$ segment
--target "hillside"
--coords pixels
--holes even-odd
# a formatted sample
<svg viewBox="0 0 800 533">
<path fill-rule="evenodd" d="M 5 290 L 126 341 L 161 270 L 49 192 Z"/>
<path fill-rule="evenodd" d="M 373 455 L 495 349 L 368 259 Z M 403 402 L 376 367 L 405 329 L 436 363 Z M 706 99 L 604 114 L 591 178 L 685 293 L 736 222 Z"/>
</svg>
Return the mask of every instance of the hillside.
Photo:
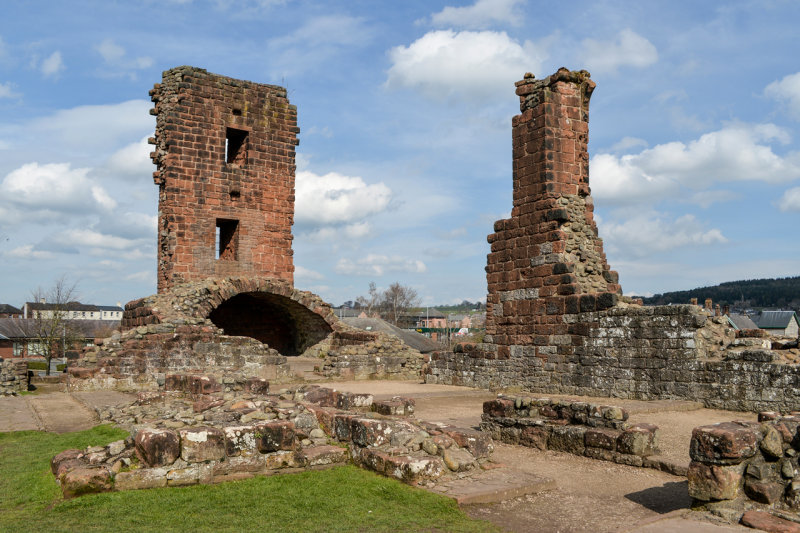
<svg viewBox="0 0 800 533">
<path fill-rule="evenodd" d="M 711 298 L 715 304 L 726 305 L 739 308 L 789 308 L 800 309 L 800 276 L 795 277 L 758 279 L 726 282 L 713 286 L 696 288 L 691 290 L 668 292 L 650 297 L 642 297 L 644 303 L 650 305 L 677 304 L 688 303 L 692 298 L 696 298 L 701 305 L 706 298 Z"/>
</svg>

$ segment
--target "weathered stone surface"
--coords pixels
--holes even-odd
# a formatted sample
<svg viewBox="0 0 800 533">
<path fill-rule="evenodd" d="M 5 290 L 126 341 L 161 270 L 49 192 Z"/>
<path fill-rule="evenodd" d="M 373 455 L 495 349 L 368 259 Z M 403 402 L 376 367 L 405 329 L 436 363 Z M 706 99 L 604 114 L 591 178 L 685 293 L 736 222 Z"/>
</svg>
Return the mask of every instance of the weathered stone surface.
<svg viewBox="0 0 800 533">
<path fill-rule="evenodd" d="M 269 393 L 269 383 L 266 379 L 253 377 L 245 381 L 244 390 L 249 393 L 260 395 L 265 395 Z"/>
<path fill-rule="evenodd" d="M 61 478 L 61 488 L 64 496 L 68 498 L 82 495 L 83 494 L 106 492 L 111 490 L 113 486 L 112 475 L 108 468 L 100 466 L 96 467 L 79 467 L 64 473 Z"/>
<path fill-rule="evenodd" d="M 657 454 L 659 430 L 657 426 L 651 424 L 641 423 L 632 426 L 623 431 L 617 441 L 617 451 L 624 454 L 636 455 L 642 457 Z"/>
<path fill-rule="evenodd" d="M 167 486 L 167 470 L 163 468 L 142 468 L 125 472 L 120 472 L 116 474 L 114 481 L 114 490 L 120 491 L 145 489 L 163 487 Z"/>
<path fill-rule="evenodd" d="M 193 411 L 196 413 L 200 413 L 212 408 L 222 405 L 225 403 L 223 399 L 207 395 L 203 395 L 193 403 Z"/>
<path fill-rule="evenodd" d="M 165 429 L 142 429 L 136 433 L 135 440 L 135 445 L 136 451 L 144 463 L 151 467 L 160 466 L 166 466 L 172 464 L 180 455 L 180 440 L 179 436 L 176 432 Z"/>
<path fill-rule="evenodd" d="M 760 430 L 757 424 L 738 422 L 726 422 L 698 427 L 693 430 L 690 448 L 690 455 L 693 460 L 713 464 L 738 464 L 743 460 L 753 456 L 758 449 Z"/>
<path fill-rule="evenodd" d="M 514 415 L 514 401 L 506 399 L 497 399 L 484 402 L 483 407 L 483 413 L 493 417 L 509 417 Z"/>
<path fill-rule="evenodd" d="M 616 448 L 616 443 L 621 434 L 621 431 L 604 428 L 593 428 L 587 430 L 585 434 L 585 445 L 588 447 L 599 448 L 614 451 Z"/>
<path fill-rule="evenodd" d="M 585 447 L 585 433 L 588 428 L 581 426 L 554 426 L 551 430 L 548 442 L 548 448 L 557 451 L 561 451 L 578 455 L 583 455 Z"/>
<path fill-rule="evenodd" d="M 76 465 L 76 460 L 83 455 L 83 451 L 76 449 L 68 449 L 54 456 L 51 460 L 51 472 L 58 477 L 60 475 L 59 471 L 59 465 L 68 461 Z"/>
<path fill-rule="evenodd" d="M 451 448 L 445 449 L 442 455 L 442 459 L 449 470 L 456 472 L 462 472 L 474 468 L 476 463 L 475 458 L 470 452 L 465 449 L 452 447 Z"/>
<path fill-rule="evenodd" d="M 257 451 L 256 439 L 257 427 L 253 425 L 246 425 L 242 426 L 231 426 L 223 428 L 225 443 L 226 455 L 230 457 L 253 454 Z"/>
<path fill-rule="evenodd" d="M 358 415 L 343 413 L 336 413 L 333 417 L 333 432 L 336 439 L 345 442 L 352 440 L 352 429 L 353 421 L 358 418 Z"/>
<path fill-rule="evenodd" d="M 347 449 L 340 447 L 328 445 L 323 445 L 303 449 L 297 453 L 297 461 L 300 465 L 307 466 L 316 466 L 343 463 L 347 462 L 348 458 Z"/>
<path fill-rule="evenodd" d="M 784 486 L 780 483 L 769 481 L 760 481 L 748 477 L 745 482 L 744 488 L 747 495 L 751 499 L 766 504 L 771 504 L 779 500 L 782 496 L 784 492 Z"/>
<path fill-rule="evenodd" d="M 475 458 L 488 458 L 494 448 L 491 437 L 487 433 L 470 429 L 458 428 L 445 428 L 444 433 L 454 441 L 459 447 L 467 449 Z"/>
<path fill-rule="evenodd" d="M 767 426 L 764 431 L 762 439 L 760 443 L 760 448 L 762 452 L 770 457 L 777 458 L 781 457 L 783 454 L 783 438 L 780 432 L 775 427 Z"/>
<path fill-rule="evenodd" d="M 220 460 L 226 456 L 225 433 L 218 428 L 206 427 L 202 428 L 181 429 L 179 433 L 181 440 L 181 450 L 180 455 L 183 460 L 189 462 L 201 462 L 215 460 Z"/>
<path fill-rule="evenodd" d="M 357 460 L 368 469 L 399 479 L 410 484 L 416 484 L 425 480 L 435 480 L 442 476 L 445 470 L 441 460 L 437 457 L 416 458 L 409 456 L 394 456 L 378 450 L 367 448 L 363 448 L 358 454 Z"/>
<path fill-rule="evenodd" d="M 213 476 L 225 476 L 238 473 L 264 473 L 266 470 L 266 460 L 267 456 L 260 454 L 227 457 L 225 461 L 215 463 L 213 466 Z"/>
<path fill-rule="evenodd" d="M 322 387 L 315 387 L 305 393 L 305 402 L 314 403 L 324 407 L 337 407 L 339 396 L 340 398 L 341 393 L 333 389 Z"/>
<path fill-rule="evenodd" d="M 693 498 L 704 501 L 719 500 L 728 500 L 736 498 L 739 493 L 739 489 L 742 484 L 742 475 L 732 466 L 708 465 L 694 461 L 691 461 L 687 474 L 689 495 Z"/>
<path fill-rule="evenodd" d="M 286 421 L 275 421 L 256 425 L 256 431 L 254 435 L 256 440 L 256 447 L 260 453 L 267 453 L 282 450 L 293 450 L 295 443 L 295 432 L 293 423 Z"/>
<path fill-rule="evenodd" d="M 766 531 L 770 533 L 800 533 L 800 524 L 788 521 L 772 515 L 768 512 L 756 510 L 749 510 L 742 515 L 741 522 L 744 525 L 759 530 Z"/>
<path fill-rule="evenodd" d="M 518 440 L 520 445 L 536 448 L 540 450 L 546 450 L 548 446 L 548 441 L 550 433 L 546 428 L 539 426 L 527 426 L 522 429 L 519 435 Z"/>
<path fill-rule="evenodd" d="M 385 420 L 379 420 L 359 418 L 354 418 L 351 423 L 351 437 L 353 442 L 360 446 L 370 446 L 374 447 L 389 443 L 393 428 L 391 424 Z"/>
</svg>

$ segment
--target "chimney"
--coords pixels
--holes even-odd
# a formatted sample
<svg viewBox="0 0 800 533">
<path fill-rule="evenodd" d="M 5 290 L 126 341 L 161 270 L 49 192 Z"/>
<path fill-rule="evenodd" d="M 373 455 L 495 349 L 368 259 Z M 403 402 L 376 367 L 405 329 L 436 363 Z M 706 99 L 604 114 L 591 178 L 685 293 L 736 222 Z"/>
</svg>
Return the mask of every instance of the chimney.
<svg viewBox="0 0 800 533">
<path fill-rule="evenodd" d="M 46 298 L 44 297 L 40 297 L 40 302 L 41 304 L 45 304 L 46 302 Z"/>
<path fill-rule="evenodd" d="M 706 298 L 705 301 L 705 309 L 711 311 L 713 308 L 713 303 L 711 298 Z"/>
</svg>

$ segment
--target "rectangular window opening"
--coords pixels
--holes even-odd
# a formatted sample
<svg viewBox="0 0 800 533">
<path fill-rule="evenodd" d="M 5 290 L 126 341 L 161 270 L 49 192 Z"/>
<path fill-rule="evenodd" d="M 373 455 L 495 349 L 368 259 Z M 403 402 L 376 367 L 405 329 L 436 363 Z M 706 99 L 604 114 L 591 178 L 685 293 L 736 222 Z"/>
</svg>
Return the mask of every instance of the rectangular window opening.
<svg viewBox="0 0 800 533">
<path fill-rule="evenodd" d="M 240 166 L 244 166 L 247 161 L 247 141 L 248 131 L 231 128 L 226 128 L 225 161 L 229 164 Z"/>
<path fill-rule="evenodd" d="M 216 235 L 215 240 L 216 244 L 215 248 L 216 258 L 220 260 L 234 261 L 238 260 L 238 220 L 216 219 Z"/>
<path fill-rule="evenodd" d="M 242 116 L 242 109 L 238 108 L 233 108 L 232 110 L 232 114 L 235 116 Z"/>
</svg>

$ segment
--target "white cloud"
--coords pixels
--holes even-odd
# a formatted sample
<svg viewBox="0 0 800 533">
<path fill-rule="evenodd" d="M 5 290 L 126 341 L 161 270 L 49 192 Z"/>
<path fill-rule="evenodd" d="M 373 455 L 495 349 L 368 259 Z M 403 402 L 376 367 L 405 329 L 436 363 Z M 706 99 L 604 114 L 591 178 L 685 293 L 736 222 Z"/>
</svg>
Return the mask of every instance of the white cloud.
<svg viewBox="0 0 800 533">
<path fill-rule="evenodd" d="M 103 233 L 90 229 L 71 228 L 56 233 L 49 238 L 46 244 L 48 249 L 53 250 L 63 250 L 91 248 L 117 251 L 130 250 L 141 246 L 141 241 L 136 239 L 129 239 L 113 235 Z"/>
<path fill-rule="evenodd" d="M 372 227 L 367 221 L 362 222 L 333 227 L 329 226 L 323 227 L 302 236 L 310 242 L 321 243 L 335 243 L 343 238 L 347 241 L 353 241 L 370 235 Z"/>
<path fill-rule="evenodd" d="M 14 92 L 11 82 L 7 82 L 5 83 L 0 83 L 0 99 L 5 98 L 17 98 L 21 96 L 19 93 Z"/>
<path fill-rule="evenodd" d="M 611 149 L 612 152 L 623 152 L 628 151 L 632 148 L 643 147 L 647 147 L 648 143 L 643 139 L 632 137 L 626 136 L 612 146 Z"/>
<path fill-rule="evenodd" d="M 100 44 L 95 46 L 95 50 L 101 55 L 107 67 L 111 67 L 113 71 L 104 70 L 102 74 L 105 75 L 117 76 L 126 75 L 135 80 L 135 70 L 145 69 L 150 67 L 154 64 L 152 58 L 144 56 L 133 58 L 128 58 L 126 50 L 111 39 L 105 39 Z"/>
<path fill-rule="evenodd" d="M 508 24 L 514 26 L 520 26 L 523 16 L 518 8 L 525 0 L 478 0 L 473 5 L 460 7 L 446 6 L 439 12 L 431 15 L 431 23 L 438 27 L 449 26 L 471 29 L 484 29 L 496 24 Z"/>
<path fill-rule="evenodd" d="M 609 203 L 629 203 L 648 200 L 655 202 L 666 196 L 677 196 L 683 187 L 700 190 L 713 184 L 735 181 L 761 181 L 775 183 L 789 181 L 800 177 L 800 154 L 795 153 L 782 157 L 774 152 L 768 143 L 785 143 L 789 141 L 788 133 L 772 124 L 752 125 L 737 124 L 704 135 L 688 144 L 673 142 L 659 145 L 636 154 L 618 156 L 610 154 L 600 154 L 593 157 L 590 164 L 592 189 L 595 197 Z"/>
<path fill-rule="evenodd" d="M 36 250 L 33 244 L 28 244 L 13 249 L 3 254 L 3 256 L 20 259 L 51 259 L 54 255 L 47 251 Z"/>
<path fill-rule="evenodd" d="M 592 39 L 586 39 L 582 41 L 582 57 L 581 62 L 586 65 L 588 70 L 593 73 L 615 72 L 618 68 L 627 66 L 641 68 L 654 64 L 658 59 L 658 53 L 655 46 L 645 38 L 630 29 L 624 29 L 618 33 L 614 39 L 606 41 L 600 41 Z"/>
<path fill-rule="evenodd" d="M 340 259 L 335 267 L 335 271 L 340 274 L 368 276 L 381 276 L 386 273 L 393 272 L 420 273 L 426 272 L 427 268 L 422 261 L 404 258 L 399 256 L 390 256 L 375 254 L 368 254 L 366 257 L 360 258 L 355 261 L 345 258 Z"/>
<path fill-rule="evenodd" d="M 692 215 L 684 215 L 672 220 L 665 215 L 654 211 L 638 212 L 624 221 L 604 221 L 599 224 L 599 231 L 605 243 L 607 253 L 623 257 L 645 257 L 656 252 L 663 252 L 687 246 L 706 246 L 728 242 L 720 230 L 715 228 L 708 229 Z"/>
<path fill-rule="evenodd" d="M 56 51 L 43 60 L 40 66 L 40 70 L 45 77 L 53 77 L 58 75 L 58 73 L 65 69 L 65 68 L 60 51 Z"/>
<path fill-rule="evenodd" d="M 800 119 L 800 72 L 794 74 L 788 75 L 780 80 L 772 82 L 765 88 L 764 93 L 767 96 L 785 104 L 791 113 L 795 118 Z"/>
<path fill-rule="evenodd" d="M 542 62 L 547 56 L 547 44 L 528 41 L 521 43 L 511 38 L 504 32 L 483 31 L 477 32 L 470 31 L 458 32 L 443 30 L 430 32 L 408 46 L 398 46 L 391 49 L 389 55 L 392 65 L 389 70 L 385 86 L 390 89 L 401 88 L 417 89 L 429 97 L 440 100 L 457 94 L 470 98 L 481 99 L 496 94 L 506 94 L 526 71 L 540 71 Z"/>
<path fill-rule="evenodd" d="M 392 196 L 392 192 L 384 183 L 366 184 L 362 178 L 346 176 L 333 172 L 321 176 L 309 171 L 299 171 L 296 176 L 296 188 L 295 219 L 301 223 L 320 224 L 345 223 L 352 222 L 382 211 L 387 207 Z"/>
<path fill-rule="evenodd" d="M 127 145 L 110 156 L 105 166 L 108 172 L 116 174 L 134 177 L 138 179 L 150 175 L 155 168 L 149 156 L 150 152 L 153 151 L 153 147 L 147 143 L 147 137 L 143 137 L 141 140 Z"/>
<path fill-rule="evenodd" d="M 706 190 L 693 193 L 688 199 L 688 202 L 694 204 L 698 205 L 703 208 L 707 208 L 716 203 L 721 203 L 730 201 L 738 198 L 740 196 L 732 191 L 722 190 Z"/>
<path fill-rule="evenodd" d="M 800 187 L 794 187 L 785 191 L 778 203 L 779 209 L 785 212 L 793 211 L 796 212 L 800 211 Z"/>
<path fill-rule="evenodd" d="M 310 269 L 308 269 L 299 265 L 295 265 L 295 270 L 294 275 L 295 279 L 308 280 L 319 280 L 324 279 L 324 275 L 320 273 Z"/>
<path fill-rule="evenodd" d="M 0 194 L 9 204 L 25 208 L 26 216 L 34 218 L 38 215 L 52 216 L 54 212 L 67 213 L 77 213 L 107 211 L 116 207 L 116 203 L 103 188 L 93 182 L 87 175 L 90 169 L 86 168 L 72 169 L 69 163 L 46 164 L 28 163 L 10 173 L 0 183 Z"/>
</svg>

